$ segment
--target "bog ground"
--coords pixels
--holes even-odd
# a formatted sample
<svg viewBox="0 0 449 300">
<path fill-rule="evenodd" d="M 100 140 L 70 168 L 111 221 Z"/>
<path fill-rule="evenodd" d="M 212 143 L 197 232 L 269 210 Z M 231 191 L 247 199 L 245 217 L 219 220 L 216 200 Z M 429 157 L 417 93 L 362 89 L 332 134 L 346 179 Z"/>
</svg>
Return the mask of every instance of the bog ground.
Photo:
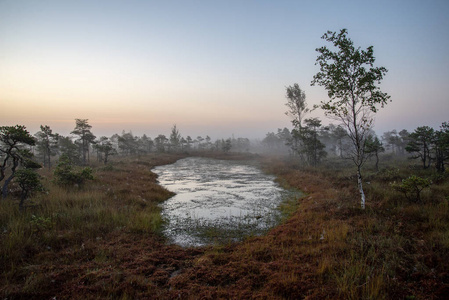
<svg viewBox="0 0 449 300">
<path fill-rule="evenodd" d="M 265 299 L 383 299 L 443 299 L 449 291 L 448 269 L 449 231 L 448 180 L 445 176 L 436 177 L 432 187 L 422 192 L 422 203 L 411 202 L 401 193 L 391 188 L 389 183 L 407 177 L 411 171 L 407 163 L 391 162 L 382 166 L 380 172 L 368 171 L 365 179 L 371 183 L 367 186 L 367 209 L 360 210 L 358 196 L 351 169 L 330 161 L 326 167 L 315 169 L 302 169 L 287 159 L 235 154 L 223 155 L 228 159 L 256 159 L 265 172 L 276 175 L 279 183 L 287 188 L 295 188 L 306 192 L 305 196 L 283 204 L 282 211 L 287 215 L 283 223 L 262 236 L 248 238 L 241 242 L 191 248 L 169 245 L 160 233 L 162 222 L 158 205 L 173 194 L 156 184 L 156 176 L 150 170 L 157 165 L 171 163 L 184 156 L 155 154 L 114 160 L 109 166 L 94 166 L 94 180 L 82 187 L 62 188 L 52 184 L 52 173 L 43 173 L 48 193 L 33 198 L 24 211 L 19 210 L 17 200 L 11 198 L 0 202 L 1 241 L 0 258 L 2 267 L 0 281 L 0 292 L 3 298 L 14 299 L 74 299 L 143 299 L 147 298 L 164 299 L 246 299 L 250 298 Z"/>
</svg>

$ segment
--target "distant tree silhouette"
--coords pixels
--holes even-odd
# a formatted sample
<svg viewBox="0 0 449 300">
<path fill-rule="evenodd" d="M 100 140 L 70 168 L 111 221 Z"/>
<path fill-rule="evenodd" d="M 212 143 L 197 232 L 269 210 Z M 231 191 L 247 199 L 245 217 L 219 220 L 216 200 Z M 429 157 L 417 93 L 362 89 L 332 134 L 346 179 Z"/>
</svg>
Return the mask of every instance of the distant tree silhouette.
<svg viewBox="0 0 449 300">
<path fill-rule="evenodd" d="M 421 159 L 422 164 L 424 169 L 429 168 L 431 164 L 431 150 L 432 144 L 434 140 L 434 129 L 428 126 L 421 126 L 416 129 L 409 135 L 410 141 L 406 147 L 406 151 L 411 153 L 414 155 L 410 158 L 416 159 L 417 158 Z"/>
<path fill-rule="evenodd" d="M 381 143 L 379 139 L 376 135 L 370 134 L 372 135 L 369 135 L 365 143 L 365 152 L 366 152 L 368 156 L 374 156 L 376 159 L 375 168 L 376 166 L 376 171 L 379 171 L 379 165 L 378 167 L 379 161 L 379 153 L 384 152 L 385 150 L 382 143 Z"/>
<path fill-rule="evenodd" d="M 310 110 L 307 108 L 306 97 L 305 92 L 301 89 L 297 83 L 294 83 L 293 86 L 288 86 L 286 89 L 286 97 L 288 100 L 286 104 L 288 108 L 287 112 L 284 113 L 290 117 L 293 127 L 291 134 L 291 141 L 290 145 L 293 149 L 294 153 L 299 154 L 300 158 L 304 160 L 303 151 L 301 142 L 302 128 L 302 121 L 305 115 Z"/>
<path fill-rule="evenodd" d="M 321 121 L 317 118 L 311 118 L 305 120 L 306 127 L 302 128 L 300 139 L 301 138 L 302 143 L 302 147 L 301 151 L 307 159 L 308 163 L 313 166 L 317 166 L 321 161 L 327 154 L 325 150 L 325 146 L 319 139 L 319 130 L 321 126 Z"/>
<path fill-rule="evenodd" d="M 273 152 L 280 148 L 284 143 L 283 142 L 279 137 L 278 135 L 273 132 L 268 132 L 265 137 L 262 141 L 262 145 L 266 147 L 267 148 L 269 152 Z"/>
<path fill-rule="evenodd" d="M 146 134 L 142 134 L 144 135 L 139 139 L 138 144 L 139 142 L 139 152 L 145 153 L 149 153 L 151 152 L 154 145 L 154 143 L 152 139 L 146 136 Z"/>
<path fill-rule="evenodd" d="M 166 147 L 168 142 L 168 140 L 165 135 L 161 134 L 159 134 L 154 140 L 157 152 L 164 152 L 166 151 Z"/>
<path fill-rule="evenodd" d="M 118 147 L 122 155 L 132 155 L 137 153 L 138 151 L 139 145 L 137 137 L 133 136 L 132 132 L 128 132 L 123 131 L 121 136 L 118 136 Z"/>
<path fill-rule="evenodd" d="M 82 155 L 82 161 L 83 165 L 86 165 L 89 159 L 89 151 L 90 143 L 91 145 L 94 141 L 96 137 L 94 136 L 90 130 L 92 126 L 88 124 L 88 119 L 75 119 L 76 123 L 75 129 L 70 133 L 76 135 L 79 137 L 77 141 L 79 143 Z"/>
<path fill-rule="evenodd" d="M 41 125 L 40 128 L 41 130 L 34 135 L 37 139 L 37 150 L 42 156 L 42 160 L 44 167 L 51 168 L 51 156 L 57 155 L 58 149 L 58 143 L 59 135 L 53 133 L 51 128 L 45 124 L 45 126 Z"/>
<path fill-rule="evenodd" d="M 203 144 L 202 142 L 204 141 L 204 138 L 200 136 L 199 135 L 196 139 L 197 149 L 202 149 L 204 145 Z"/>
<path fill-rule="evenodd" d="M 181 136 L 177 128 L 176 123 L 172 128 L 169 140 L 170 144 L 170 151 L 176 152 L 180 150 L 181 144 Z"/>
<path fill-rule="evenodd" d="M 72 162 L 75 164 L 80 164 L 81 162 L 80 154 L 78 150 L 79 147 L 74 143 L 70 137 L 60 136 L 58 138 L 58 148 L 61 155 L 63 154 L 67 156 L 70 160 Z"/>
<path fill-rule="evenodd" d="M 225 140 L 223 139 L 222 138 L 221 145 L 222 151 L 226 153 L 230 151 L 232 147 L 232 142 L 231 138 L 229 138 Z"/>
<path fill-rule="evenodd" d="M 445 166 L 449 157 L 449 122 L 443 122 L 439 130 L 435 132 L 435 140 L 434 144 L 435 148 L 435 153 L 436 167 L 439 172 L 444 173 L 445 171 Z"/>
<path fill-rule="evenodd" d="M 336 152 L 337 150 L 337 155 L 341 158 L 343 158 L 344 148 L 345 150 L 345 144 L 344 142 L 346 138 L 349 138 L 349 136 L 347 132 L 343 127 L 339 126 L 336 126 L 332 132 L 332 136 L 336 142 L 337 146 Z"/>
<path fill-rule="evenodd" d="M 117 152 L 113 146 L 112 143 L 107 137 L 103 136 L 99 140 L 94 146 L 94 148 L 98 151 L 99 155 L 99 161 L 101 161 L 105 164 L 109 163 L 108 162 L 109 156 L 116 154 L 117 154 Z"/>
</svg>

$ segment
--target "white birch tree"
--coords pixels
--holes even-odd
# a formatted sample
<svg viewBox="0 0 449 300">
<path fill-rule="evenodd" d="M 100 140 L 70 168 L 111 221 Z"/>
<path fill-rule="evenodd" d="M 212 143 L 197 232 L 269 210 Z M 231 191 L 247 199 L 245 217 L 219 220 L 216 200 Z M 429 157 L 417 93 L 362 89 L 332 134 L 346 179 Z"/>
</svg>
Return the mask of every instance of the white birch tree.
<svg viewBox="0 0 449 300">
<path fill-rule="evenodd" d="M 325 111 L 326 115 L 339 120 L 347 131 L 352 143 L 350 156 L 357 169 L 357 179 L 361 202 L 361 208 L 365 209 L 365 196 L 362 181 L 362 167 L 368 157 L 365 151 L 365 143 L 375 120 L 373 116 L 377 111 L 379 106 L 383 107 L 388 101 L 390 97 L 377 86 L 388 71 L 383 67 L 374 67 L 373 45 L 364 50 L 359 47 L 355 48 L 352 40 L 347 37 L 347 29 L 342 29 L 339 33 L 329 31 L 321 37 L 334 47 L 330 49 L 324 46 L 315 50 L 319 53 L 316 63 L 320 66 L 320 71 L 313 78 L 312 85 L 321 85 L 327 90 L 329 99 L 321 102 L 319 106 Z"/>
</svg>

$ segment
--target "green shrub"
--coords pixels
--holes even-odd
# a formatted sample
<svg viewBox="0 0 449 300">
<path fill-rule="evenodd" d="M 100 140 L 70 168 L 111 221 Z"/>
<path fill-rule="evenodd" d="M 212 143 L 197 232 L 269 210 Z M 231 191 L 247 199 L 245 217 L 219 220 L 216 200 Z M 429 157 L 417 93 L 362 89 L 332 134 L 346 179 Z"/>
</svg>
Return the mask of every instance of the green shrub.
<svg viewBox="0 0 449 300">
<path fill-rule="evenodd" d="M 21 200 L 19 206 L 22 208 L 25 201 L 30 194 L 35 191 L 44 191 L 44 188 L 40 181 L 40 177 L 34 170 L 30 169 L 22 169 L 16 172 L 16 180 L 21 190 Z"/>
<path fill-rule="evenodd" d="M 33 233 L 49 230 L 49 229 L 53 228 L 54 225 L 50 217 L 37 217 L 36 215 L 32 215 L 31 218 L 30 223 L 31 229 Z"/>
<path fill-rule="evenodd" d="M 86 167 L 80 170 L 74 170 L 72 163 L 67 155 L 63 154 L 60 158 L 57 166 L 54 172 L 55 179 L 54 180 L 56 184 L 64 186 L 79 185 L 83 184 L 87 180 L 93 180 L 93 171 L 91 167 Z"/>
<path fill-rule="evenodd" d="M 431 180 L 413 175 L 405 179 L 400 183 L 392 183 L 391 186 L 394 190 L 404 193 L 405 197 L 409 200 L 413 202 L 421 202 L 421 191 L 426 188 L 430 187 L 432 184 Z"/>
</svg>

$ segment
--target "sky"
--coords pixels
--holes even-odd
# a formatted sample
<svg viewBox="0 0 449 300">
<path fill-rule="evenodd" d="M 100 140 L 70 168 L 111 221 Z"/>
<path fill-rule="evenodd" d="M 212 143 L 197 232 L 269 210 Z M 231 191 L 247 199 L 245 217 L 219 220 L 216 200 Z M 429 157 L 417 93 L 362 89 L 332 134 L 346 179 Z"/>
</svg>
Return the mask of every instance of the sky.
<svg viewBox="0 0 449 300">
<path fill-rule="evenodd" d="M 75 1 L 53 0 L 0 0 L 0 125 L 25 125 L 31 133 L 37 132 L 40 125 L 47 125 L 60 134 L 68 135 L 75 126 L 75 118 L 88 119 L 96 136 L 132 131 L 134 135 L 146 134 L 151 137 L 169 133 L 175 123 L 182 136 L 209 136 L 213 138 L 240 137 L 263 138 L 267 132 L 276 132 L 278 128 L 291 127 L 290 119 L 285 115 L 286 108 L 285 88 L 296 83 L 305 91 L 309 108 L 328 98 L 324 87 L 309 84 L 320 68 L 315 64 L 318 52 L 314 49 L 329 44 L 320 37 L 328 30 L 337 31 L 346 27 L 355 45 L 364 48 L 374 46 L 375 65 L 387 67 L 388 72 L 380 85 L 382 91 L 390 94 L 392 102 L 376 114 L 375 130 L 380 136 L 384 131 L 406 129 L 410 131 L 424 125 L 436 128 L 449 119 L 449 51 L 449 1 L 380 0 L 376 1 L 250 1 L 196 1 L 79 0 Z M 317 110 L 305 117 L 320 117 L 325 124 L 338 122 L 326 118 L 322 111 Z"/>
</svg>

